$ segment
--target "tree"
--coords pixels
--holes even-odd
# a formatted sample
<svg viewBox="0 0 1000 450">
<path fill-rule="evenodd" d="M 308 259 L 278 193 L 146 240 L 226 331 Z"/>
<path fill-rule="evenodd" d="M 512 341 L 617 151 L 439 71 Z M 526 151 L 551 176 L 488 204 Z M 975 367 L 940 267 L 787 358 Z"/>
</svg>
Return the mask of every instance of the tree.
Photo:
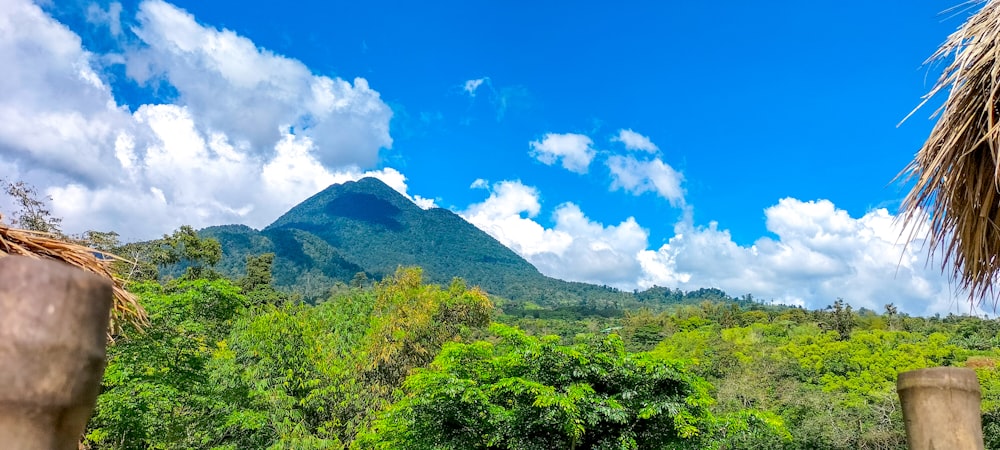
<svg viewBox="0 0 1000 450">
<path fill-rule="evenodd" d="M 141 330 L 131 330 L 108 347 L 108 362 L 94 414 L 88 426 L 85 442 L 90 448 L 117 449 L 180 448 L 203 447 L 217 437 L 215 430 L 225 418 L 211 413 L 219 408 L 216 403 L 228 404 L 228 399 L 220 396 L 215 384 L 209 382 L 210 375 L 209 366 L 218 343 L 228 331 L 231 321 L 245 305 L 245 299 L 228 280 L 191 280 L 179 282 L 168 288 L 152 282 L 134 284 L 132 288 L 139 296 L 149 315 L 150 323 Z"/>
<path fill-rule="evenodd" d="M 898 310 L 894 303 L 890 303 L 885 305 L 885 314 L 887 319 L 889 330 L 894 330 L 894 326 L 895 320 L 898 314 Z"/>
<path fill-rule="evenodd" d="M 155 261 L 160 265 L 172 264 L 184 261 L 189 262 L 188 273 L 191 278 L 199 278 L 206 266 L 213 266 L 218 263 L 222 255 L 221 244 L 215 238 L 201 238 L 191 226 L 183 225 L 171 235 L 165 235 L 158 241 L 158 246 L 161 251 L 154 254 Z"/>
<path fill-rule="evenodd" d="M 156 281 L 159 277 L 159 273 L 157 265 L 153 262 L 154 244 L 149 242 L 135 242 L 125 244 L 116 249 L 116 253 L 124 258 L 128 262 L 123 262 L 117 265 L 117 271 L 122 278 L 131 282 Z"/>
<path fill-rule="evenodd" d="M 162 238 L 150 241 L 125 244 L 117 249 L 117 253 L 131 262 L 128 267 L 121 270 L 121 274 L 126 280 L 140 281 L 155 280 L 159 278 L 159 268 L 177 264 L 188 265 L 183 278 L 191 280 L 201 278 L 219 278 L 218 274 L 210 268 L 215 266 L 223 256 L 220 242 L 213 238 L 203 238 L 190 226 L 184 225 L 169 235 L 164 234 Z"/>
<path fill-rule="evenodd" d="M 808 388 L 808 395 L 826 397 L 829 403 L 819 411 L 814 409 L 807 414 L 795 413 L 801 418 L 790 418 L 798 426 L 812 429 L 823 414 L 834 414 L 849 421 L 841 420 L 828 423 L 834 425 L 833 432 L 827 431 L 820 441 L 839 442 L 834 448 L 870 449 L 901 448 L 905 441 L 901 412 L 895 391 L 898 373 L 916 369 L 952 364 L 959 359 L 960 349 L 948 343 L 948 337 L 943 333 L 918 334 L 874 329 L 856 331 L 847 339 L 841 339 L 838 333 L 829 331 L 818 334 L 798 331 L 780 349 L 791 364 L 792 373 Z"/>
<path fill-rule="evenodd" d="M 21 228 L 36 231 L 54 234 L 58 236 L 62 236 L 60 225 L 62 218 L 53 217 L 45 202 L 53 200 L 48 195 L 41 200 L 35 187 L 22 181 L 11 182 L 5 179 L 0 179 L 0 186 L 13 201 L 18 209 L 9 217 L 11 225 Z"/>
<path fill-rule="evenodd" d="M 365 272 L 357 272 L 353 277 L 349 285 L 353 288 L 359 289 L 365 287 L 368 283 L 368 278 Z"/>
<path fill-rule="evenodd" d="M 718 422 L 707 410 L 712 401 L 708 383 L 687 371 L 681 363 L 655 358 L 645 353 L 627 353 L 620 337 L 612 334 L 571 346 L 559 345 L 555 336 L 537 338 L 505 325 L 494 325 L 490 328 L 499 342 L 451 343 L 445 346 L 429 369 L 416 371 L 404 384 L 406 396 L 387 410 L 380 418 L 355 444 L 356 448 L 465 449 L 508 448 L 515 449 L 579 449 L 702 448 L 710 442 Z"/>
<path fill-rule="evenodd" d="M 232 437 L 229 443 L 239 448 L 336 448 L 353 440 L 358 430 L 368 426 L 378 411 L 398 400 L 403 379 L 415 368 L 427 366 L 445 343 L 461 339 L 489 322 L 493 307 L 485 293 L 475 288 L 469 289 L 459 280 L 447 288 L 423 284 L 419 268 L 401 268 L 395 275 L 378 282 L 373 290 L 349 290 L 341 297 L 312 306 L 304 304 L 261 305 L 237 321 L 213 360 L 213 381 L 228 399 L 219 414 L 227 418 L 219 434 Z"/>
<path fill-rule="evenodd" d="M 114 253 L 121 248 L 120 237 L 118 233 L 113 231 L 105 232 L 89 230 L 80 235 L 73 238 L 81 244 L 106 253 Z"/>
<path fill-rule="evenodd" d="M 250 292 L 271 285 L 272 281 L 272 269 L 275 253 L 265 253 L 257 256 L 252 255 L 248 255 L 246 259 L 246 276 L 238 283 L 244 292 Z"/>
<path fill-rule="evenodd" d="M 398 269 L 394 276 L 383 280 L 375 286 L 376 300 L 372 321 L 351 360 L 355 384 L 345 393 L 347 400 L 339 414 L 344 420 L 343 440 L 348 443 L 357 432 L 369 424 L 375 413 L 397 400 L 398 389 L 413 369 L 428 366 L 446 343 L 467 338 L 473 330 L 488 325 L 494 308 L 485 292 L 476 287 L 468 289 L 462 279 L 454 278 L 447 291 L 436 285 L 422 284 L 422 269 L 414 267 Z"/>
<path fill-rule="evenodd" d="M 846 303 L 841 298 L 837 298 L 831 307 L 827 307 L 830 311 L 830 320 L 827 326 L 838 333 L 840 340 L 846 340 L 850 338 L 851 332 L 855 326 L 855 315 L 852 306 Z"/>
<path fill-rule="evenodd" d="M 247 255 L 246 276 L 239 280 L 238 284 L 241 288 L 243 294 L 247 296 L 250 304 L 254 305 L 271 304 L 278 304 L 287 300 L 287 295 L 281 293 L 276 290 L 272 284 L 273 280 L 272 272 L 275 253 L 265 253 L 257 256 L 251 255 Z"/>
</svg>

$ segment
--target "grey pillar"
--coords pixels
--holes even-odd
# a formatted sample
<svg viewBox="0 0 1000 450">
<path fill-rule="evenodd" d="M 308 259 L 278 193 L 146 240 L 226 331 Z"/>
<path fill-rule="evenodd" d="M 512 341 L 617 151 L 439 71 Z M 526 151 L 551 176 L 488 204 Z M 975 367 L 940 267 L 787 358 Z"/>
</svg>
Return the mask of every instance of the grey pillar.
<svg viewBox="0 0 1000 450">
<path fill-rule="evenodd" d="M 105 365 L 106 335 L 112 298 L 112 286 L 110 281 L 60 262 L 17 256 L 0 257 L 0 447 L 30 450 L 76 449 L 94 407 Z"/>
<path fill-rule="evenodd" d="M 949 449 L 960 450 L 982 450 L 984 446 L 981 422 L 981 391 L 975 371 L 967 368 L 945 367 L 937 367 L 900 373 L 897 382 L 897 391 L 901 401 L 909 450 Z"/>
</svg>

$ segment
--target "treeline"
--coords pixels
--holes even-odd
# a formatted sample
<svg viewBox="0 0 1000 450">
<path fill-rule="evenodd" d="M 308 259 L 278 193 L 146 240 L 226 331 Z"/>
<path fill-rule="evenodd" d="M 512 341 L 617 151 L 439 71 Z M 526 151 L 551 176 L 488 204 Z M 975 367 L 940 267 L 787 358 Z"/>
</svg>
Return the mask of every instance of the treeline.
<svg viewBox="0 0 1000 450">
<path fill-rule="evenodd" d="M 91 449 L 171 448 L 546 449 L 556 448 L 905 449 L 902 419 L 893 384 L 898 372 L 930 366 L 954 365 L 975 367 L 984 387 L 983 417 L 988 449 L 1000 446 L 1000 378 L 996 374 L 998 322 L 965 316 L 912 318 L 887 305 L 885 314 L 853 310 L 841 300 L 822 311 L 720 301 L 678 305 L 665 310 L 639 309 L 612 315 L 592 314 L 585 308 L 549 318 L 503 314 L 484 292 L 456 280 L 447 287 L 425 284 L 418 268 L 401 269 L 392 277 L 373 283 L 365 279 L 337 289 L 324 301 L 309 305 L 273 288 L 269 255 L 249 259 L 248 274 L 230 281 L 202 267 L 170 281 L 146 281 L 131 285 L 150 313 L 150 324 L 143 330 L 128 330 L 109 347 L 109 361 L 97 407 L 83 442 Z M 164 251 L 187 249 L 182 233 L 162 242 Z M 210 248 L 188 240 L 192 250 Z"/>
<path fill-rule="evenodd" d="M 258 269 L 241 280 L 207 279 L 189 274 L 163 284 L 149 281 L 132 285 L 149 312 L 150 325 L 117 337 L 109 349 L 109 360 L 97 406 L 83 443 L 90 448 L 138 449 L 143 448 L 457 448 L 690 448 L 723 447 L 754 434 L 788 440 L 788 433 L 776 415 L 750 408 L 731 414 L 714 412 L 711 385 L 679 361 L 647 352 L 628 352 L 624 339 L 612 333 L 577 337 L 573 343 L 562 343 L 558 337 L 533 337 L 514 327 L 491 323 L 495 310 L 486 293 L 456 280 L 447 287 L 423 284 L 420 268 L 403 269 L 370 288 L 351 288 L 315 305 L 297 302 L 269 286 L 266 256 L 249 265 Z"/>
<path fill-rule="evenodd" d="M 132 286 L 149 312 L 150 323 L 144 330 L 134 330 L 120 337 L 108 348 L 109 358 L 101 393 L 84 442 L 92 448 L 334 448 L 345 445 L 381 411 L 396 399 L 396 392 L 412 368 L 427 366 L 445 343 L 477 332 L 488 324 L 491 305 L 485 293 L 456 283 L 446 289 L 422 284 L 419 270 L 402 271 L 371 290 L 357 290 L 316 306 L 294 302 L 261 283 L 185 277 L 167 283 L 145 282 Z"/>
<path fill-rule="evenodd" d="M 899 372 L 934 366 L 965 366 L 977 370 L 983 391 L 983 422 L 987 448 L 1000 448 L 1000 379 L 998 375 L 1000 321 L 960 315 L 913 317 L 901 313 L 890 303 L 882 314 L 863 309 L 856 311 L 839 298 L 825 309 L 812 311 L 792 307 L 707 301 L 694 305 L 679 305 L 660 312 L 648 309 L 627 311 L 620 319 L 594 315 L 571 318 L 535 319 L 527 316 L 498 318 L 538 334 L 556 334 L 566 341 L 581 333 L 617 333 L 630 351 L 647 353 L 669 360 L 686 361 L 688 369 L 712 384 L 714 414 L 732 414 L 749 409 L 778 416 L 791 437 L 787 440 L 771 435 L 757 435 L 733 444 L 732 448 L 788 449 L 905 449 L 905 434 L 894 382 Z"/>
</svg>

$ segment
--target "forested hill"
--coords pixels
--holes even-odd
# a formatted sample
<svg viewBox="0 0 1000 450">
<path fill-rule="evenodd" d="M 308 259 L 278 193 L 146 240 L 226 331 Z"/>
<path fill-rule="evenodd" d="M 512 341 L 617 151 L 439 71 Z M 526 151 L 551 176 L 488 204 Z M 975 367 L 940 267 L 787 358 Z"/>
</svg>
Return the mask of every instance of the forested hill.
<svg viewBox="0 0 1000 450">
<path fill-rule="evenodd" d="M 216 269 L 227 275 L 235 277 L 244 273 L 246 256 L 274 252 L 274 276 L 277 287 L 292 288 L 309 296 L 323 296 L 336 282 L 351 283 L 360 272 L 370 280 L 392 275 L 399 266 L 421 266 L 428 282 L 447 284 L 454 277 L 461 277 L 471 285 L 477 285 L 494 295 L 513 300 L 527 300 L 545 305 L 619 305 L 634 299 L 631 293 L 623 293 L 613 289 L 581 283 L 571 283 L 546 277 L 525 260 L 493 238 L 452 212 L 441 208 L 424 210 L 376 178 L 365 178 L 358 181 L 333 185 L 294 207 L 270 225 L 259 231 L 240 225 L 217 226 L 201 230 L 200 235 L 219 239 L 224 255 Z"/>
</svg>

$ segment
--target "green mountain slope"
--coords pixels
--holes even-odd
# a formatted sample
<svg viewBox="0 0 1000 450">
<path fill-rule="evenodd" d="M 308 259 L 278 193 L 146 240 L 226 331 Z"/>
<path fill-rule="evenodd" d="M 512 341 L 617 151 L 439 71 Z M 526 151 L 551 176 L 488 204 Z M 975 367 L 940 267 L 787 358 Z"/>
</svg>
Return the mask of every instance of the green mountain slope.
<svg viewBox="0 0 1000 450">
<path fill-rule="evenodd" d="M 420 265 L 424 270 L 426 278 L 433 283 L 447 283 L 456 275 L 496 293 L 504 292 L 510 284 L 543 277 L 534 267 L 494 239 L 452 212 L 439 208 L 423 210 L 376 178 L 366 178 L 361 180 L 332 186 L 299 204 L 262 231 L 265 235 L 282 232 L 297 232 L 302 240 L 311 235 L 339 251 L 345 260 L 364 268 L 369 275 L 378 278 L 394 272 L 398 266 Z"/>
<path fill-rule="evenodd" d="M 337 281 L 347 283 L 360 271 L 370 279 L 380 279 L 395 272 L 398 266 L 421 266 L 427 282 L 446 285 L 454 277 L 462 277 L 470 285 L 480 286 L 492 295 L 515 301 L 511 308 L 533 308 L 532 304 L 548 307 L 570 308 L 577 312 L 616 310 L 626 305 L 675 303 L 689 301 L 672 293 L 638 296 L 611 288 L 555 279 L 544 276 L 528 262 L 492 237 L 450 211 L 438 208 L 423 210 L 378 179 L 365 178 L 358 181 L 332 185 L 294 207 L 261 231 L 240 225 L 208 227 L 200 232 L 203 236 L 217 238 L 222 243 L 223 257 L 217 268 L 222 273 L 233 277 L 243 275 L 247 255 L 275 252 L 274 279 L 278 287 L 301 292 L 308 298 L 322 297 Z"/>
<path fill-rule="evenodd" d="M 201 236 L 218 239 L 222 245 L 223 255 L 217 267 L 220 272 L 229 276 L 240 276 L 245 273 L 246 256 L 267 253 L 275 253 L 273 272 L 275 286 L 296 290 L 310 296 L 321 295 L 338 281 L 350 280 L 357 272 L 365 272 L 365 268 L 349 261 L 335 248 L 320 238 L 308 232 L 292 228 L 259 231 L 243 225 L 227 225 L 206 228 L 200 231 Z"/>
</svg>

